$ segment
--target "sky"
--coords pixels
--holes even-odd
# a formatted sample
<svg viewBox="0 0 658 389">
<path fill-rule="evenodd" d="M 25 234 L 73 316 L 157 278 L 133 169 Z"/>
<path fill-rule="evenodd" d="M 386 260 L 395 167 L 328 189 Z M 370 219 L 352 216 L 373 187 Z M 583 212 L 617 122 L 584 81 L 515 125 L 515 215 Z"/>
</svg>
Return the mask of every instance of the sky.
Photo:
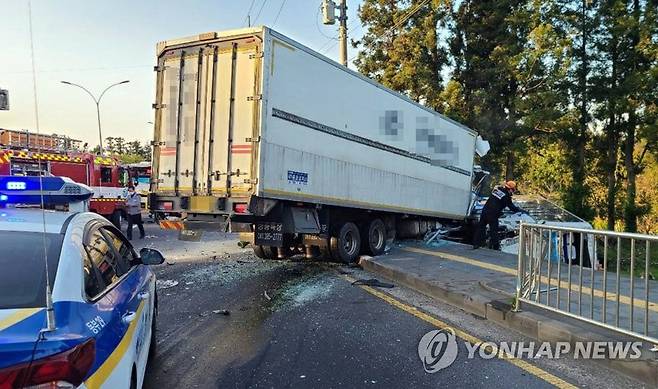
<svg viewBox="0 0 658 389">
<path fill-rule="evenodd" d="M 37 100 L 40 132 L 44 134 L 58 133 L 94 145 L 98 145 L 98 129 L 94 102 L 83 90 L 62 84 L 62 80 L 82 85 L 97 95 L 107 86 L 126 79 L 131 82 L 111 88 L 100 101 L 103 138 L 122 137 L 129 141 L 138 140 L 143 142 L 152 140 L 152 124 L 154 113 L 151 107 L 155 100 L 155 47 L 157 42 L 206 32 L 245 27 L 250 12 L 252 25 L 266 25 L 333 59 L 338 59 L 337 26 L 323 26 L 318 11 L 321 0 L 252 0 L 234 0 L 31 0 Z M 27 0 L 0 0 L 0 89 L 9 89 L 10 111 L 0 111 L 0 128 L 36 130 L 36 122 Z M 348 33 L 350 38 L 358 40 L 362 32 L 356 13 L 360 0 L 348 0 Z M 357 53 L 348 46 L 348 59 Z"/>
</svg>

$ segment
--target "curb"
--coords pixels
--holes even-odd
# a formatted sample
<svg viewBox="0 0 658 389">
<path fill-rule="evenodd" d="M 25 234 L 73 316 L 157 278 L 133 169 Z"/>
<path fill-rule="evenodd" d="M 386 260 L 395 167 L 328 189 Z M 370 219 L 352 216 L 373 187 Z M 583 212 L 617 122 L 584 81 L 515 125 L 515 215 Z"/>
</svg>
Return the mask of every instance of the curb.
<svg viewBox="0 0 658 389">
<path fill-rule="evenodd" d="M 513 312 L 510 302 L 511 296 L 480 282 L 479 285 L 488 295 L 468 295 L 451 289 L 438 283 L 429 282 L 404 271 L 383 265 L 368 257 L 362 257 L 360 263 L 364 270 L 376 273 L 392 281 L 405 286 L 429 297 L 439 300 L 513 330 L 538 341 L 561 342 L 568 341 L 572 343 L 590 341 L 594 340 L 591 335 L 596 332 L 561 321 L 556 320 L 531 311 Z M 644 359 L 630 361 L 605 359 L 594 361 L 608 368 L 653 387 L 658 387 L 658 360 Z M 596 331 L 601 330 L 596 326 Z"/>
</svg>

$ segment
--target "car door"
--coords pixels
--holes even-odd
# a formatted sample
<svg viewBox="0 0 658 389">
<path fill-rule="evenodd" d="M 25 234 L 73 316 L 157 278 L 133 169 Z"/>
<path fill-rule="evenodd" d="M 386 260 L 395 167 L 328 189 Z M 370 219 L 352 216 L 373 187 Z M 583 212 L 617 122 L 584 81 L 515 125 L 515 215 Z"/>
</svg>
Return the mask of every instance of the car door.
<svg viewBox="0 0 658 389">
<path fill-rule="evenodd" d="M 136 294 L 135 295 L 138 306 L 134 312 L 140 312 L 137 318 L 138 322 L 136 326 L 134 346 L 138 376 L 138 382 L 141 387 L 141 382 L 148 358 L 148 353 L 151 337 L 153 316 L 155 312 L 154 308 L 155 298 L 155 278 L 152 272 L 148 268 L 142 264 L 129 241 L 115 228 L 110 226 L 102 228 L 102 232 L 111 243 L 118 256 L 118 262 L 119 266 L 128 267 L 134 282 Z"/>
<path fill-rule="evenodd" d="M 83 264 L 85 276 L 85 291 L 88 300 L 98 314 L 86 322 L 86 326 L 96 341 L 96 361 L 90 376 L 85 382 L 87 387 L 128 388 L 133 377 L 133 368 L 136 364 L 137 356 L 135 344 L 139 331 L 140 317 L 144 309 L 148 309 L 147 301 L 143 303 L 144 297 L 139 294 L 140 286 L 140 277 L 136 267 L 122 259 L 115 247 L 105 225 L 92 222 L 86 229 L 83 245 L 87 254 Z"/>
</svg>

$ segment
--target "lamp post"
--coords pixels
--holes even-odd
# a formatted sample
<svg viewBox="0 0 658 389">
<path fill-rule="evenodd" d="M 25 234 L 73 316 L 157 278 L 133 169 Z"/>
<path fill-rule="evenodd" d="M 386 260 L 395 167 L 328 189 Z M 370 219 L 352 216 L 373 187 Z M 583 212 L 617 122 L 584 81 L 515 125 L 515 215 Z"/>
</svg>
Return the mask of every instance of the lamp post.
<svg viewBox="0 0 658 389">
<path fill-rule="evenodd" d="M 83 90 L 92 98 L 96 105 L 97 111 L 97 115 L 99 138 L 99 154 L 102 155 L 103 145 L 101 126 L 100 111 L 100 102 L 105 93 L 111 88 L 118 85 L 125 84 L 131 82 L 128 80 L 118 82 L 110 85 L 104 89 L 97 99 L 88 89 L 87 89 L 81 85 L 66 81 L 61 81 L 61 83 L 68 85 L 77 87 Z"/>
</svg>

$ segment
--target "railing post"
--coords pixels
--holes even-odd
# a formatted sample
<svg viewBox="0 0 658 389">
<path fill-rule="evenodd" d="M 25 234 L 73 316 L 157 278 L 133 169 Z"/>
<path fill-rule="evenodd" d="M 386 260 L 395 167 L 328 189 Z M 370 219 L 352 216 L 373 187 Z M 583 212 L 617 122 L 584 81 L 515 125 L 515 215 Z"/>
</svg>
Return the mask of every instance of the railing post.
<svg viewBox="0 0 658 389">
<path fill-rule="evenodd" d="M 579 228 L 522 223 L 519 228 L 516 296 L 513 305 L 513 312 L 521 312 L 521 303 L 542 308 L 559 314 L 586 322 L 658 345 L 658 336 L 657 327 L 652 324 L 653 314 L 658 311 L 655 302 L 651 302 L 651 289 L 658 289 L 650 279 L 652 242 L 658 243 L 658 236 L 627 233 Z M 645 242 L 643 280 L 635 279 L 638 274 L 636 267 L 641 269 L 642 249 L 636 242 Z M 603 273 L 599 279 L 595 268 L 601 247 L 603 248 Z M 630 274 L 622 276 L 622 259 L 626 257 L 627 249 L 630 257 Z M 553 280 L 552 252 L 557 249 L 557 280 Z M 628 326 L 622 325 L 620 311 L 627 309 L 621 305 L 628 305 Z M 556 303 L 554 308 L 551 303 L 551 288 L 555 282 L 557 284 Z M 589 284 L 585 283 L 585 255 L 589 256 Z M 616 261 L 614 268 L 610 268 L 610 255 L 614 255 L 613 247 L 616 240 Z M 614 282 L 607 274 L 611 269 L 615 273 L 615 294 L 608 282 Z M 561 262 L 566 259 L 566 279 L 562 282 Z M 546 300 L 542 302 L 540 294 L 546 276 Z M 557 232 L 558 247 L 553 248 L 552 230 Z M 561 298 L 562 290 L 566 295 L 566 307 L 562 307 Z M 583 302 L 589 302 L 589 314 L 583 311 Z M 544 258 L 548 261 L 545 275 L 542 267 Z M 643 289 L 636 290 L 640 281 L 644 284 Z M 615 305 L 614 309 L 607 304 L 609 299 Z M 635 305 L 639 305 L 640 315 L 635 312 Z M 577 293 L 571 306 L 572 293 Z M 640 319 L 643 310 L 644 313 L 643 323 Z M 628 245 L 622 244 L 626 240 L 630 241 Z M 595 308 L 600 308 L 601 312 L 595 312 Z M 642 295 L 641 299 L 636 300 L 636 296 Z M 597 239 L 603 238 L 602 245 Z M 578 271 L 577 276 L 571 271 Z M 585 292 L 589 298 L 582 296 Z M 627 321 L 624 316 L 623 325 Z M 578 268 L 571 269 L 574 265 Z M 657 345 L 654 351 L 658 351 Z"/>
<path fill-rule="evenodd" d="M 516 296 L 513 309 L 514 312 L 520 312 L 520 300 L 522 292 L 523 276 L 524 263 L 525 255 L 525 227 L 522 221 L 519 230 L 519 249 L 518 254 L 517 273 L 517 277 Z"/>
</svg>

